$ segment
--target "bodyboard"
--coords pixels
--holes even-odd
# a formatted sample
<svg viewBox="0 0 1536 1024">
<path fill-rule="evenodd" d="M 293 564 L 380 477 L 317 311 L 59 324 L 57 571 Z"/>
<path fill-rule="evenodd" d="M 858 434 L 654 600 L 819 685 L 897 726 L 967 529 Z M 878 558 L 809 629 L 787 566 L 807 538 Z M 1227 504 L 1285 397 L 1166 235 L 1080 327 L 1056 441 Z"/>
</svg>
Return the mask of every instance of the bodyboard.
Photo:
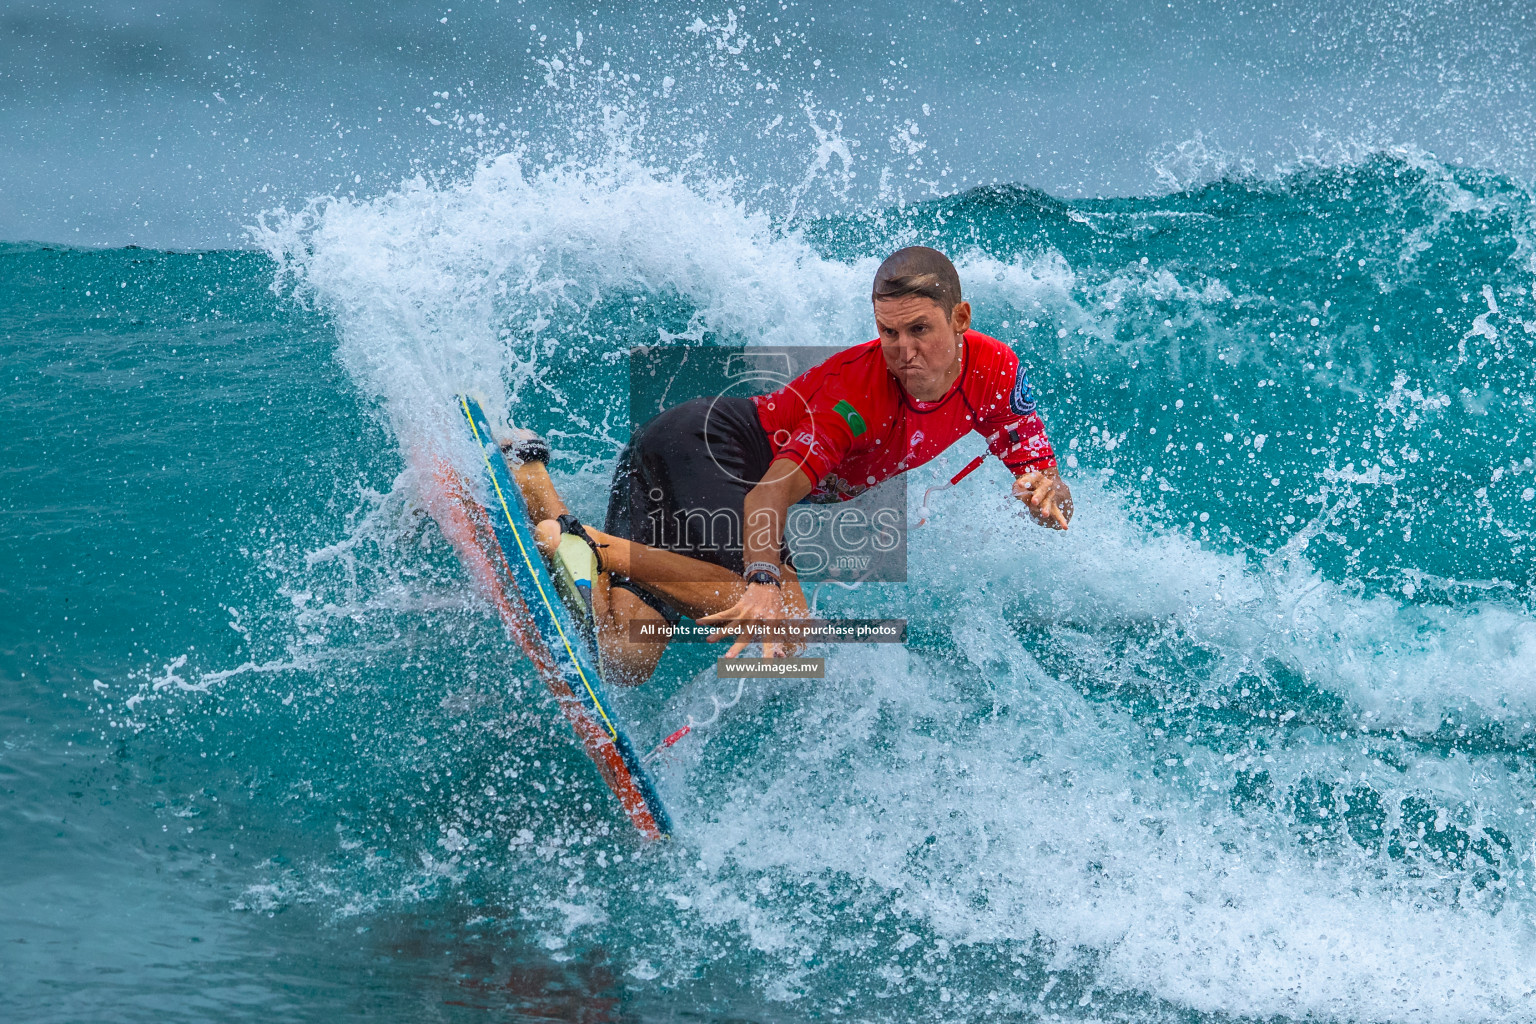
<svg viewBox="0 0 1536 1024">
<path fill-rule="evenodd" d="M 458 403 L 463 422 L 479 453 L 486 502 L 482 504 L 447 460 L 437 459 L 430 470 L 437 493 L 428 502 L 429 509 L 482 593 L 486 595 L 573 727 L 586 753 L 634 826 L 646 839 L 666 838 L 671 824 L 654 786 L 607 701 L 599 674 L 593 635 L 583 625 L 582 591 L 562 572 L 558 587 L 534 541 L 534 531 L 524 496 L 513 479 L 491 433 L 486 415 L 473 397 L 461 396 Z"/>
</svg>

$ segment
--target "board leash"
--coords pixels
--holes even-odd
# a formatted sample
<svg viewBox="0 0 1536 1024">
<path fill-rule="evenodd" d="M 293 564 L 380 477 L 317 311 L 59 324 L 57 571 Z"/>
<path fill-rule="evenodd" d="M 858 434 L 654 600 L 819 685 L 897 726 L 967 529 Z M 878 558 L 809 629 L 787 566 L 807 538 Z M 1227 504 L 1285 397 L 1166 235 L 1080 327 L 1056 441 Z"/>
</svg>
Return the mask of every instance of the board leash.
<svg viewBox="0 0 1536 1024">
<path fill-rule="evenodd" d="M 696 720 L 692 714 L 688 715 L 684 725 L 667 737 L 643 759 L 643 763 L 649 764 L 682 739 L 696 730 L 709 727 L 719 720 L 723 711 L 730 709 L 738 704 L 744 694 L 745 677 L 738 677 L 735 694 L 727 701 L 722 701 L 719 696 L 712 694 L 710 700 L 713 706 L 709 717 L 702 721 Z"/>
<path fill-rule="evenodd" d="M 948 483 L 932 485 L 925 490 L 922 504 L 919 509 L 919 518 L 912 528 L 923 526 L 932 515 L 928 504 L 930 496 L 935 492 L 944 490 L 954 486 L 983 464 L 986 455 L 978 455 L 950 479 Z"/>
</svg>

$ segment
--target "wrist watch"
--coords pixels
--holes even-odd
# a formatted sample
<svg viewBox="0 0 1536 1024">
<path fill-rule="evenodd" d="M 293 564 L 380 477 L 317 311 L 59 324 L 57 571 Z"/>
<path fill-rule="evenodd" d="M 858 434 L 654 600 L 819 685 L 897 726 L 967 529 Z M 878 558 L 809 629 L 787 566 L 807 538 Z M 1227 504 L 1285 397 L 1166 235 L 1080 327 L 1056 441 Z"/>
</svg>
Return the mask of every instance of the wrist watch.
<svg viewBox="0 0 1536 1024">
<path fill-rule="evenodd" d="M 776 586 L 782 586 L 782 571 L 779 566 L 767 562 L 757 561 L 747 565 L 743 573 L 744 580 L 749 584 L 764 584 Z"/>
</svg>

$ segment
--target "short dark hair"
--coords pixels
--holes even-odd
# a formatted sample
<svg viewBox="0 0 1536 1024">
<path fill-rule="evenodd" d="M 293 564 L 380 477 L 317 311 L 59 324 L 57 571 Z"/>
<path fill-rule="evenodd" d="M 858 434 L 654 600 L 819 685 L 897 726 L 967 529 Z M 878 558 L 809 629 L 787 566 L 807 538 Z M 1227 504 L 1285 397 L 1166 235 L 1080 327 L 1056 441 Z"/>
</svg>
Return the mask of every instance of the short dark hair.
<svg viewBox="0 0 1536 1024">
<path fill-rule="evenodd" d="M 943 253 L 925 246 L 910 246 L 896 251 L 881 264 L 875 276 L 871 300 L 887 299 L 915 295 L 926 297 L 938 304 L 947 316 L 962 299 L 960 278 L 952 262 Z"/>
</svg>

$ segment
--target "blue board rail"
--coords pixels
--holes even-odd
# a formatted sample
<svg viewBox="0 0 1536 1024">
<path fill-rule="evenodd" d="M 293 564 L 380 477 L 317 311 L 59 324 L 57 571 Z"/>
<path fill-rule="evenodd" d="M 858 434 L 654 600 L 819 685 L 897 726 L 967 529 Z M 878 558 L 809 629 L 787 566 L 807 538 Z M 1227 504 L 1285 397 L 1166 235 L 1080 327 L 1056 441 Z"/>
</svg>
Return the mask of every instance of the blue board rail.
<svg viewBox="0 0 1536 1024">
<path fill-rule="evenodd" d="M 512 477 L 494 439 L 485 413 L 474 398 L 463 394 L 457 400 L 470 433 L 480 452 L 488 501 L 483 510 L 501 554 L 508 587 L 521 601 L 501 603 L 506 607 L 523 609 L 542 650 L 529 650 L 549 689 L 554 693 L 605 781 L 641 833 L 653 838 L 669 837 L 672 825 L 654 785 L 608 703 L 597 668 L 595 654 L 560 595 L 534 542 L 533 524 L 524 495 Z"/>
</svg>

